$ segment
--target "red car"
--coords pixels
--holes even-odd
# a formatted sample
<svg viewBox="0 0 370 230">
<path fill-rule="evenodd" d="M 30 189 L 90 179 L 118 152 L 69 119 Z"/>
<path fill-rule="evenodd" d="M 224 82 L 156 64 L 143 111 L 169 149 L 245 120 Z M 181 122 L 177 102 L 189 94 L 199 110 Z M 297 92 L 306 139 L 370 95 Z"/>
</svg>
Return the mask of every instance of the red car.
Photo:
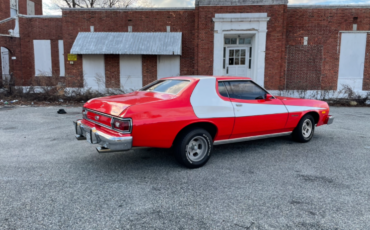
<svg viewBox="0 0 370 230">
<path fill-rule="evenodd" d="M 178 161 L 187 167 L 194 168 L 203 166 L 209 159 L 214 145 L 226 144 L 279 136 L 292 135 L 293 139 L 299 142 L 307 142 L 312 139 L 316 127 L 333 123 L 334 117 L 329 115 L 329 105 L 325 102 L 321 101 L 272 96 L 269 92 L 248 78 L 240 77 L 191 76 L 193 77 L 171 77 L 158 80 L 137 91 L 128 94 L 92 99 L 85 104 L 83 110 L 83 119 L 74 122 L 77 139 L 100 145 L 97 149 L 99 153 L 129 150 L 138 147 L 169 148 L 173 147 Z"/>
</svg>

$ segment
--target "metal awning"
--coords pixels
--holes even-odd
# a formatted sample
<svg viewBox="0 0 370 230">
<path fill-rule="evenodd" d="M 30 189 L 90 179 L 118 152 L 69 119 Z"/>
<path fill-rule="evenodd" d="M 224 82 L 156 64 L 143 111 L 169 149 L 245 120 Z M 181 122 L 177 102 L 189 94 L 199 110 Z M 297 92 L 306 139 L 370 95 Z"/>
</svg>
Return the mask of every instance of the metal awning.
<svg viewBox="0 0 370 230">
<path fill-rule="evenodd" d="M 181 55 L 182 53 L 181 45 L 182 41 L 182 32 L 173 32 L 144 33 L 122 32 L 80 32 L 77 37 L 71 49 L 71 54 L 116 54 L 139 55 Z"/>
</svg>

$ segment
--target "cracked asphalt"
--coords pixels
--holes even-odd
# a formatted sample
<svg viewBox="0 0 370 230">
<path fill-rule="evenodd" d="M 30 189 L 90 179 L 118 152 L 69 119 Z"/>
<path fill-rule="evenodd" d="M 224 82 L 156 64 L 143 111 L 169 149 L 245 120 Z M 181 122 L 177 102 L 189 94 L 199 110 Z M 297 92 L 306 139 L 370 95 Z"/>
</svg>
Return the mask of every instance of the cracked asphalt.
<svg viewBox="0 0 370 230">
<path fill-rule="evenodd" d="M 349 229 L 370 229 L 370 108 L 332 108 L 331 114 L 336 116 L 334 125 L 317 128 L 313 140 L 306 144 L 294 143 L 290 136 L 214 147 L 212 159 L 203 168 L 191 170 L 178 166 L 170 150 L 158 149 L 145 149 L 120 153 L 98 154 L 93 145 L 75 140 L 72 121 L 80 118 L 81 108 L 64 107 L 69 114 L 59 116 L 56 112 L 60 107 L 0 107 L 0 229 L 188 229 L 285 229 L 316 229 L 320 230 Z"/>
</svg>

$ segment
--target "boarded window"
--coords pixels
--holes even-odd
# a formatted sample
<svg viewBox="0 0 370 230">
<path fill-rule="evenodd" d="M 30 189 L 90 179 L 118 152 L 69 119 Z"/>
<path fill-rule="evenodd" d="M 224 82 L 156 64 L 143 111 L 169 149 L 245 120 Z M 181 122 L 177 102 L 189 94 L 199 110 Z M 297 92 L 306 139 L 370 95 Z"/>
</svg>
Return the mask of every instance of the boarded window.
<svg viewBox="0 0 370 230">
<path fill-rule="evenodd" d="M 98 90 L 102 88 L 105 88 L 105 70 L 104 55 L 83 55 L 83 72 L 85 87 L 87 88 L 91 88 L 95 90 Z"/>
<path fill-rule="evenodd" d="M 51 45 L 50 40 L 35 40 L 33 41 L 34 45 L 34 54 L 35 74 L 37 76 L 51 76 L 52 70 L 51 49 Z"/>
<path fill-rule="evenodd" d="M 65 68 L 64 51 L 64 45 L 63 40 L 59 40 L 58 42 L 59 58 L 60 75 L 61 76 L 65 76 Z"/>
<path fill-rule="evenodd" d="M 159 55 L 157 59 L 157 78 L 159 79 L 167 77 L 180 76 L 180 56 L 175 56 L 163 55 Z"/>
<path fill-rule="evenodd" d="M 27 15 L 35 15 L 35 6 L 34 2 L 28 0 L 27 3 Z"/>
<path fill-rule="evenodd" d="M 127 92 L 133 91 L 139 89 L 143 86 L 142 67 L 142 56 L 140 55 L 120 55 L 120 80 L 121 88 L 125 90 Z"/>
</svg>

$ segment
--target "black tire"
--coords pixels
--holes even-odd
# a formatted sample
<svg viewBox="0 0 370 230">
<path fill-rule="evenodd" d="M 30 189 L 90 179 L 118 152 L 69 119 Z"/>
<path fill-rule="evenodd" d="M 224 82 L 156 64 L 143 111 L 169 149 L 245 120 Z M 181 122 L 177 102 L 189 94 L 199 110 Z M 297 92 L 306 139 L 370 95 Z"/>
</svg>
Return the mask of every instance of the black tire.
<svg viewBox="0 0 370 230">
<path fill-rule="evenodd" d="M 200 128 L 193 128 L 184 133 L 178 137 L 174 146 L 174 150 L 177 161 L 181 164 L 188 168 L 197 168 L 201 167 L 207 163 L 211 156 L 213 148 L 213 141 L 212 137 L 209 132 L 204 129 Z"/>
<path fill-rule="evenodd" d="M 314 119 L 312 115 L 308 114 L 301 119 L 297 126 L 294 130 L 292 134 L 293 139 L 298 142 L 305 143 L 309 142 L 312 138 L 314 134 L 316 124 Z M 309 133 L 309 131 L 306 131 L 310 129 L 311 129 Z M 311 126 L 308 125 L 311 124 Z M 305 129 L 303 128 L 306 127 Z"/>
</svg>

